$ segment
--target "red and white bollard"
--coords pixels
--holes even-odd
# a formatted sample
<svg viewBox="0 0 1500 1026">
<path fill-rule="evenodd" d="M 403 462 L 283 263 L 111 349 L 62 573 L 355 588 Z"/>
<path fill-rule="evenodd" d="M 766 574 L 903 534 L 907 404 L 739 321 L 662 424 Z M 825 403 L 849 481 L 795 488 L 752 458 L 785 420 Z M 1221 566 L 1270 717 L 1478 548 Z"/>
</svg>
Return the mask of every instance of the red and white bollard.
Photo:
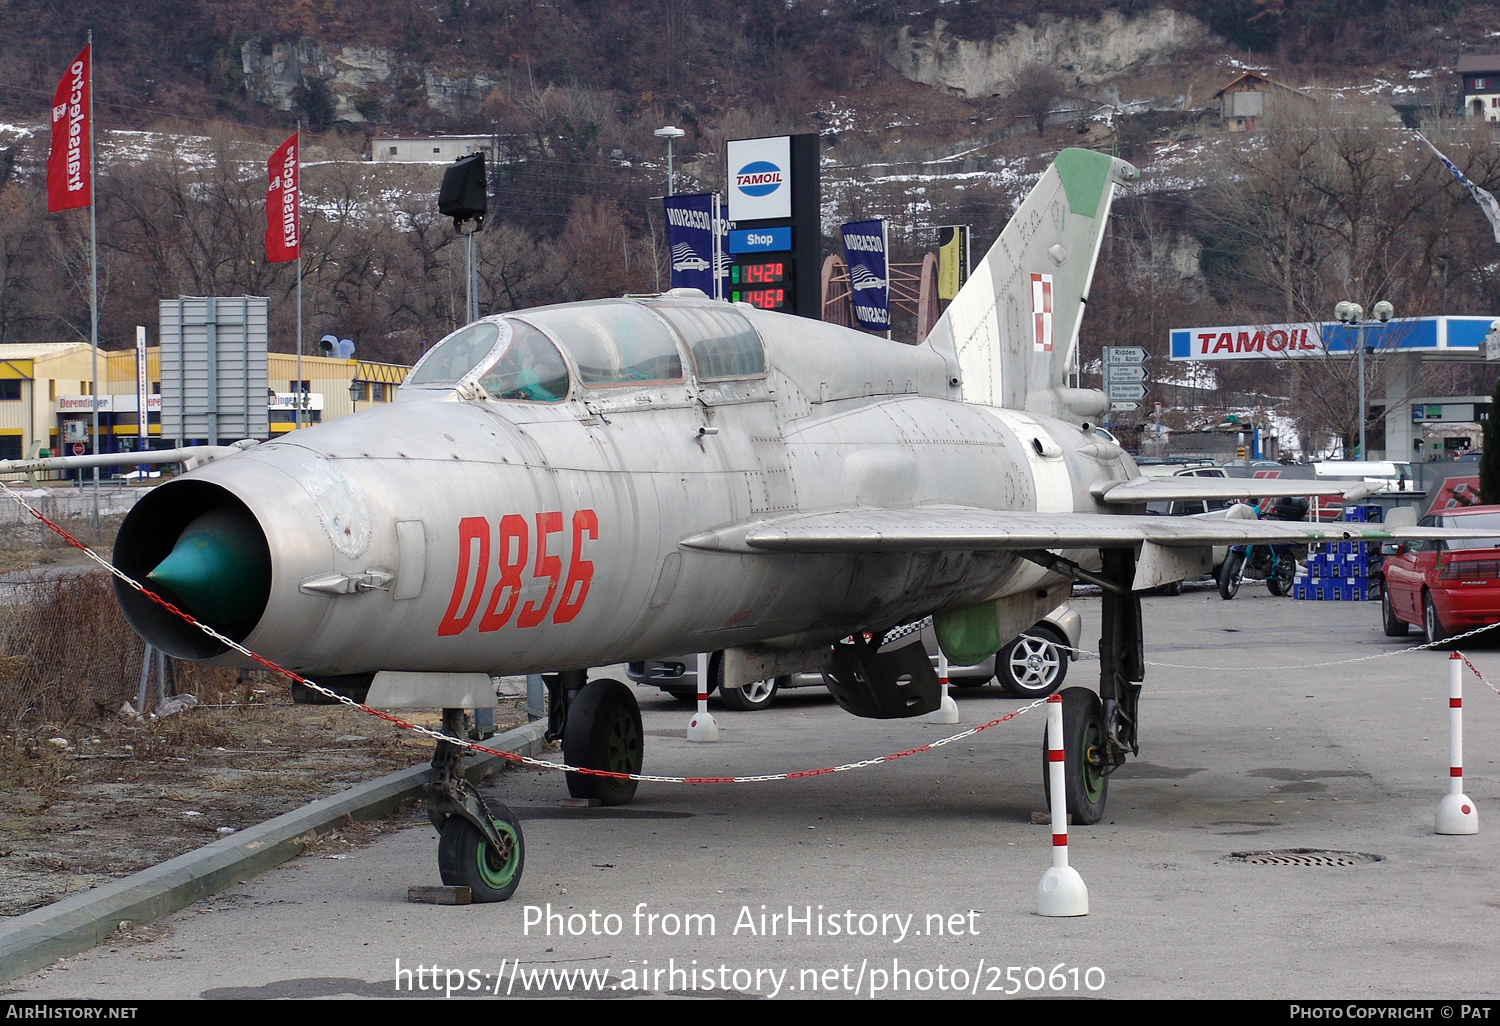
<svg viewBox="0 0 1500 1026">
<path fill-rule="evenodd" d="M 707 708 L 707 693 L 709 685 L 710 653 L 699 653 L 697 657 L 697 710 L 690 720 L 686 733 L 686 741 L 703 743 L 716 742 L 718 738 L 718 726 Z"/>
<path fill-rule="evenodd" d="M 1037 913 L 1044 916 L 1063 917 L 1088 915 L 1088 899 L 1087 888 L 1079 873 L 1068 864 L 1066 799 L 1065 794 L 1065 756 L 1063 738 L 1063 712 L 1061 695 L 1054 694 L 1048 700 L 1048 722 L 1047 729 L 1053 851 L 1053 864 L 1044 874 L 1037 888 Z"/>
<path fill-rule="evenodd" d="M 957 724 L 959 720 L 958 709 L 954 700 L 949 693 L 949 667 L 946 655 L 939 646 L 938 661 L 938 672 L 941 688 L 941 702 L 939 708 L 928 714 L 928 722 L 936 724 Z"/>
<path fill-rule="evenodd" d="M 1439 834 L 1457 835 L 1478 834 L 1477 809 L 1474 802 L 1463 792 L 1462 747 L 1462 655 L 1455 650 L 1450 657 L 1450 792 L 1441 800 L 1435 816 L 1435 832 Z"/>
</svg>

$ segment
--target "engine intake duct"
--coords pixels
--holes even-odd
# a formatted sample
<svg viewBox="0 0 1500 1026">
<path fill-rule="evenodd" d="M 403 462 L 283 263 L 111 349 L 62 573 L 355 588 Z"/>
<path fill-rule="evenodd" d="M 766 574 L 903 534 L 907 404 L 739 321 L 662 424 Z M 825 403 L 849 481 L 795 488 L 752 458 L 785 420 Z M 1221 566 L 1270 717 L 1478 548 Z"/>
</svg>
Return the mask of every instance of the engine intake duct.
<svg viewBox="0 0 1500 1026">
<path fill-rule="evenodd" d="M 180 481 L 157 488 L 137 503 L 122 525 L 114 549 L 114 564 L 159 596 L 237 642 L 249 635 L 265 610 L 272 582 L 271 556 L 265 534 L 247 506 L 226 489 L 203 481 Z M 127 620 L 142 637 L 173 657 L 197 660 L 209 659 L 226 651 L 225 646 L 117 580 L 114 589 Z"/>
</svg>

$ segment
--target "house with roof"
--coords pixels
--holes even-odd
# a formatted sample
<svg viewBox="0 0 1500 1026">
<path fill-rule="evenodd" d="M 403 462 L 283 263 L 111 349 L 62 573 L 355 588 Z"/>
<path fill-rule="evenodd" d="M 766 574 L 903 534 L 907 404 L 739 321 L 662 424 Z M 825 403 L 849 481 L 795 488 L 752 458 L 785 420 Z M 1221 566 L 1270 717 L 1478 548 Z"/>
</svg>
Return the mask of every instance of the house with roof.
<svg viewBox="0 0 1500 1026">
<path fill-rule="evenodd" d="M 1463 106 L 1466 117 L 1491 122 L 1500 121 L 1500 55 L 1467 54 L 1459 57 L 1458 70 L 1461 80 Z"/>
<path fill-rule="evenodd" d="M 1214 98 L 1220 102 L 1220 117 L 1227 130 L 1234 132 L 1253 131 L 1258 120 L 1271 114 L 1279 104 L 1291 101 L 1307 101 L 1311 98 L 1303 91 L 1276 81 L 1255 72 L 1246 71 L 1214 94 Z"/>
</svg>

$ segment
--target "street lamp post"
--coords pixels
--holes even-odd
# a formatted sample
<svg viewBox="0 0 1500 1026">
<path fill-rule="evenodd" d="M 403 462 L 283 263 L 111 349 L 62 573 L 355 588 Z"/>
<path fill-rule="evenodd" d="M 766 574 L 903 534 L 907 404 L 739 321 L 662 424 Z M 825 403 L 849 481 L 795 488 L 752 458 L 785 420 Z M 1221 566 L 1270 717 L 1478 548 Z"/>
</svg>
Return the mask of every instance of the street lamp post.
<svg viewBox="0 0 1500 1026">
<path fill-rule="evenodd" d="M 673 163 L 673 140 L 683 138 L 686 134 L 684 130 L 672 125 L 668 125 L 654 131 L 655 136 L 666 140 L 667 144 L 668 170 L 668 185 L 667 194 L 670 196 L 675 194 L 675 177 Z"/>
<path fill-rule="evenodd" d="M 1352 326 L 1356 329 L 1358 388 L 1357 396 L 1359 429 L 1358 457 L 1361 461 L 1367 459 L 1366 438 L 1366 419 L 1364 372 L 1365 332 L 1369 322 L 1365 320 L 1363 308 L 1357 303 L 1346 301 L 1337 304 L 1335 308 L 1335 318 L 1342 323 Z M 1371 311 L 1377 321 L 1384 325 L 1393 317 L 1394 311 L 1392 304 L 1383 300 L 1376 303 Z"/>
</svg>

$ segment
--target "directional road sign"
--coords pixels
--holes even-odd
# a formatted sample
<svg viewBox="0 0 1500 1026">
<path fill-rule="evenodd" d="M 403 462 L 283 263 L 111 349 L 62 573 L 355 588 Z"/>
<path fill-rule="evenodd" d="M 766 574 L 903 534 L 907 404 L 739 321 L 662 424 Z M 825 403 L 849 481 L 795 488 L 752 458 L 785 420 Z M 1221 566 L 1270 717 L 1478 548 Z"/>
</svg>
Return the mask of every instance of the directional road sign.
<svg viewBox="0 0 1500 1026">
<path fill-rule="evenodd" d="M 1137 364 L 1116 364 L 1106 364 L 1104 377 L 1109 383 L 1120 382 L 1139 382 L 1147 380 L 1148 374 L 1144 367 Z"/>
<path fill-rule="evenodd" d="M 1111 382 L 1108 386 L 1106 393 L 1111 401 L 1117 401 L 1140 400 L 1144 399 L 1148 392 L 1146 386 L 1139 384 L 1116 383 Z"/>
<path fill-rule="evenodd" d="M 1128 346 L 1124 347 L 1104 347 L 1105 363 L 1119 364 L 1142 363 L 1147 354 L 1144 348 L 1136 346 Z"/>
<path fill-rule="evenodd" d="M 1140 410 L 1142 403 L 1134 401 L 1112 401 L 1110 405 L 1111 412 L 1123 412 Z"/>
</svg>

